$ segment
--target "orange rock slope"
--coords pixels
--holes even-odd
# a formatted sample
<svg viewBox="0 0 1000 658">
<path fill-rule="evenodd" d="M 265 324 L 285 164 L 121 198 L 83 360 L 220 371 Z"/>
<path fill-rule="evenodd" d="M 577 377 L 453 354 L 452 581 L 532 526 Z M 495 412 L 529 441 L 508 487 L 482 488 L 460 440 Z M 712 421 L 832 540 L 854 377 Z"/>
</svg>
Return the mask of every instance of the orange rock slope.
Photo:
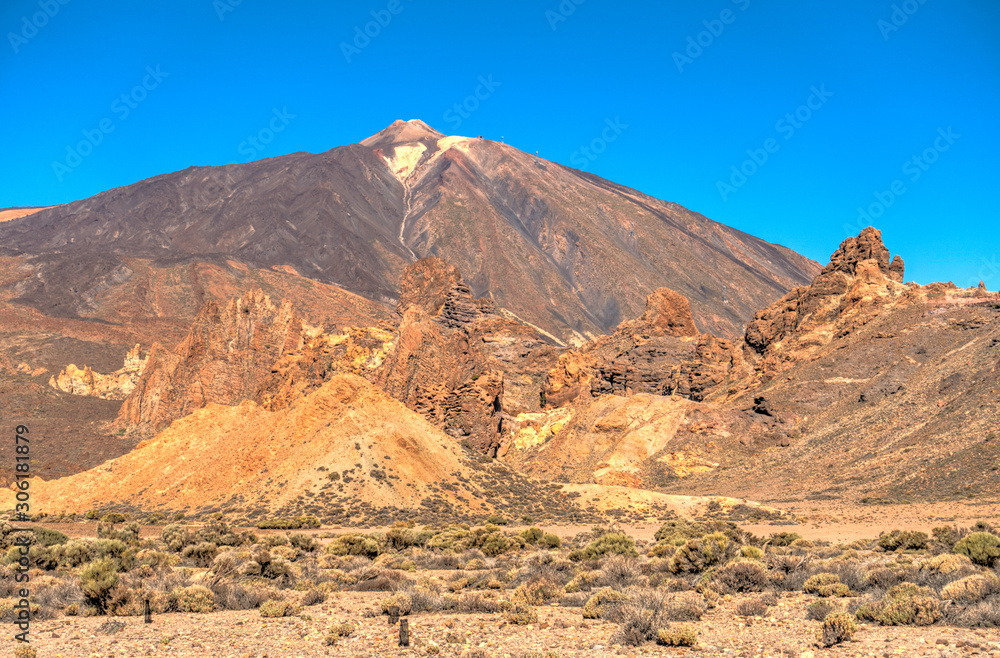
<svg viewBox="0 0 1000 658">
<path fill-rule="evenodd" d="M 249 400 L 232 407 L 212 404 L 178 420 L 128 454 L 84 473 L 48 482 L 32 480 L 33 506 L 51 513 L 76 512 L 113 505 L 144 510 L 203 512 L 218 510 L 254 517 L 311 513 L 333 522 L 376 523 L 413 517 L 447 520 L 478 518 L 490 513 L 567 513 L 576 509 L 557 486 L 532 482 L 500 464 L 482 462 L 457 447 L 455 441 L 360 377 L 340 374 L 288 407 L 272 412 Z"/>
</svg>

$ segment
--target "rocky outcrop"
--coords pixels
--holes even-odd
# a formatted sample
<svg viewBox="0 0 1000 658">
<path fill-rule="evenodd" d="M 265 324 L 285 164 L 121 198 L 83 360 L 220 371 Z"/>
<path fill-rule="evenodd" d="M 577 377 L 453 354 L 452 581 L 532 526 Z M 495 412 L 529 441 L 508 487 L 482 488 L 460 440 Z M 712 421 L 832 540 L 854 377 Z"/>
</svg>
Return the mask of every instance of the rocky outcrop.
<svg viewBox="0 0 1000 658">
<path fill-rule="evenodd" d="M 525 406 L 537 407 L 537 389 L 530 385 L 532 371 L 544 372 L 532 359 L 533 353 L 554 351 L 553 347 L 543 342 L 537 332 L 518 322 L 501 317 L 490 299 L 475 299 L 456 269 L 439 258 L 425 258 L 408 267 L 403 275 L 397 339 L 371 378 L 388 393 L 422 415 L 450 435 L 483 453 L 494 457 L 509 438 L 512 418 L 505 408 L 506 373 L 513 370 L 519 400 L 514 403 L 515 413 Z"/>
<path fill-rule="evenodd" d="M 904 276 L 904 262 L 898 255 L 890 261 L 889 251 L 883 244 L 880 231 L 869 226 L 857 236 L 846 239 L 831 257 L 830 262 L 809 286 L 797 288 L 775 303 L 759 312 L 746 328 L 745 341 L 757 353 L 766 354 L 770 348 L 793 334 L 812 333 L 811 341 L 827 341 L 833 336 L 854 330 L 872 317 L 877 309 L 898 297 L 907 290 L 902 283 Z"/>
<path fill-rule="evenodd" d="M 134 390 L 148 359 L 141 358 L 140 345 L 137 344 L 126 354 L 122 368 L 110 374 L 104 374 L 93 371 L 88 365 L 81 369 L 71 364 L 49 379 L 49 386 L 74 395 L 89 396 L 109 400 L 123 400 Z"/>
<path fill-rule="evenodd" d="M 298 349 L 303 339 L 303 325 L 288 302 L 276 307 L 261 290 L 253 290 L 223 306 L 214 302 L 208 303 L 198 315 L 188 335 L 175 350 L 169 351 L 157 344 L 151 349 L 148 362 L 132 393 L 124 401 L 118 416 L 119 423 L 149 432 L 159 431 L 173 420 L 203 407 L 210 402 L 232 405 L 253 397 L 271 370 L 274 363 L 284 354 Z"/>
<path fill-rule="evenodd" d="M 698 332 L 686 297 L 662 287 L 648 296 L 644 313 L 638 319 L 622 322 L 612 336 L 600 338 L 579 350 L 561 356 L 557 365 L 548 372 L 545 391 L 547 404 L 554 406 L 562 405 L 586 392 L 593 397 L 610 394 L 631 396 L 635 394 L 678 395 L 698 401 L 703 400 L 710 390 L 730 378 L 735 367 L 743 365 L 742 352 L 733 342 Z"/>
</svg>

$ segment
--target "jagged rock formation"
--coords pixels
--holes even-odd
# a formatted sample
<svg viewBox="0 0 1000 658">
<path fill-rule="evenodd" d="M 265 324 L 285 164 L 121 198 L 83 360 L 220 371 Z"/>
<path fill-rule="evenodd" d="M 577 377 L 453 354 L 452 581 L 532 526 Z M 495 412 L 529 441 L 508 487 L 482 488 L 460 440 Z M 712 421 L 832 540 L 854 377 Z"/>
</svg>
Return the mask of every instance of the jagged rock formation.
<svg viewBox="0 0 1000 658">
<path fill-rule="evenodd" d="M 780 300 L 758 313 L 747 327 L 745 341 L 753 349 L 765 357 L 758 367 L 767 378 L 775 375 L 787 363 L 801 357 L 802 353 L 854 332 L 908 291 L 903 284 L 904 268 L 902 259 L 897 255 L 890 263 L 888 250 L 882 242 L 880 231 L 869 226 L 859 236 L 848 238 L 833 255 L 830 262 L 809 286 L 797 288 Z"/>
<path fill-rule="evenodd" d="M 84 473 L 50 482 L 32 482 L 33 499 L 46 510 L 80 512 L 111 503 L 148 511 L 202 513 L 220 511 L 254 519 L 312 513 L 329 523 L 385 525 L 401 518 L 438 522 L 479 521 L 492 513 L 560 517 L 575 515 L 588 518 L 559 487 L 524 477 L 500 464 L 484 464 L 458 448 L 438 429 L 359 376 L 338 375 L 287 407 L 271 412 L 248 400 L 230 407 L 211 403 L 173 423 L 170 427 L 128 454 Z"/>
<path fill-rule="evenodd" d="M 627 395 L 643 393 L 657 395 L 678 395 L 702 401 L 708 390 L 737 375 L 744 362 L 742 351 L 731 341 L 700 333 L 695 325 L 687 300 L 676 292 L 661 288 L 648 297 L 645 311 L 640 318 L 622 323 L 612 336 L 600 338 L 581 348 L 579 352 L 561 355 L 559 364 L 548 373 L 545 393 L 548 403 L 558 406 L 584 393 L 596 396 L 608 394 Z"/>
<path fill-rule="evenodd" d="M 108 400 L 123 400 L 134 390 L 148 359 L 141 358 L 140 345 L 136 344 L 126 355 L 121 369 L 109 374 L 95 372 L 87 365 L 81 370 L 71 363 L 57 375 L 50 377 L 49 386 L 74 395 L 90 396 Z"/>
<path fill-rule="evenodd" d="M 169 351 L 155 343 L 150 352 L 147 364 L 132 393 L 124 401 L 118 416 L 119 423 L 138 428 L 147 433 L 161 430 L 174 420 L 203 407 L 210 402 L 231 405 L 254 396 L 273 364 L 284 354 L 299 348 L 303 339 L 303 324 L 287 301 L 277 308 L 261 290 L 253 290 L 223 306 L 211 301 L 197 317 L 188 335 L 175 350 Z"/>
</svg>

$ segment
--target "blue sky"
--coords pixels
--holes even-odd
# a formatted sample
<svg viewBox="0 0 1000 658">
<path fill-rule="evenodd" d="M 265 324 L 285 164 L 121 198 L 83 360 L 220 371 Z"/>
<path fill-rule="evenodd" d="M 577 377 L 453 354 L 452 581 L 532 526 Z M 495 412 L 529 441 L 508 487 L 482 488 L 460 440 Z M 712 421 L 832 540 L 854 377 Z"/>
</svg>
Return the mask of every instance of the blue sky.
<svg viewBox="0 0 1000 658">
<path fill-rule="evenodd" d="M 217 165 L 302 151 L 318 152 L 363 139 L 397 119 L 419 118 L 448 134 L 483 135 L 677 203 L 767 240 L 784 244 L 824 263 L 843 238 L 870 223 L 882 229 L 888 248 L 906 258 L 908 280 L 1000 287 L 1000 235 L 995 199 L 1000 148 L 1000 4 L 992 0 L 847 0 L 831 3 L 771 0 L 717 0 L 614 3 L 595 0 L 529 0 L 507 3 L 405 0 L 276 3 L 257 0 L 179 0 L 163 3 L 6 0 L 0 9 L 0 122 L 4 157 L 0 158 L 0 206 L 59 204 L 191 165 Z"/>
</svg>

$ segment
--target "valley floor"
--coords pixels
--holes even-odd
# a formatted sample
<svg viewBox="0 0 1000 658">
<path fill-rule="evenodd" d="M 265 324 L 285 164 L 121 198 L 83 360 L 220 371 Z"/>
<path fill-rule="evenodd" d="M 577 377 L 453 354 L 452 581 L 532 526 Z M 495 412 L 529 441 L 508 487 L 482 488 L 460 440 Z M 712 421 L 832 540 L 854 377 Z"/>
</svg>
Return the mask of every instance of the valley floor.
<svg viewBox="0 0 1000 658">
<path fill-rule="evenodd" d="M 806 606 L 813 597 L 800 593 L 786 593 L 766 618 L 740 618 L 734 613 L 739 597 L 731 597 L 694 624 L 700 634 L 698 649 L 660 647 L 652 643 L 636 648 L 609 644 L 617 625 L 601 620 L 584 620 L 579 608 L 538 606 L 538 623 L 527 626 L 507 625 L 500 615 L 431 613 L 410 616 L 411 647 L 398 648 L 398 630 L 383 616 L 374 616 L 385 593 L 344 592 L 319 605 L 305 608 L 302 617 L 263 619 L 257 610 L 191 614 L 176 613 L 156 615 L 152 624 L 144 624 L 141 617 L 115 618 L 126 626 L 110 634 L 100 631 L 108 617 L 64 618 L 34 623 L 32 644 L 40 657 L 85 658 L 132 658 L 160 656 L 193 656 L 273 658 L 316 656 L 373 657 L 438 655 L 452 658 L 464 655 L 517 658 L 627 656 L 881 656 L 1000 656 L 1000 630 L 933 627 L 884 627 L 861 624 L 854 640 L 827 650 L 816 647 L 816 635 L 822 623 L 805 619 Z M 358 625 L 353 634 L 331 647 L 323 646 L 328 626 L 349 620 Z M 12 655 L 15 643 L 8 637 L 1 646 L 4 655 Z"/>
</svg>

